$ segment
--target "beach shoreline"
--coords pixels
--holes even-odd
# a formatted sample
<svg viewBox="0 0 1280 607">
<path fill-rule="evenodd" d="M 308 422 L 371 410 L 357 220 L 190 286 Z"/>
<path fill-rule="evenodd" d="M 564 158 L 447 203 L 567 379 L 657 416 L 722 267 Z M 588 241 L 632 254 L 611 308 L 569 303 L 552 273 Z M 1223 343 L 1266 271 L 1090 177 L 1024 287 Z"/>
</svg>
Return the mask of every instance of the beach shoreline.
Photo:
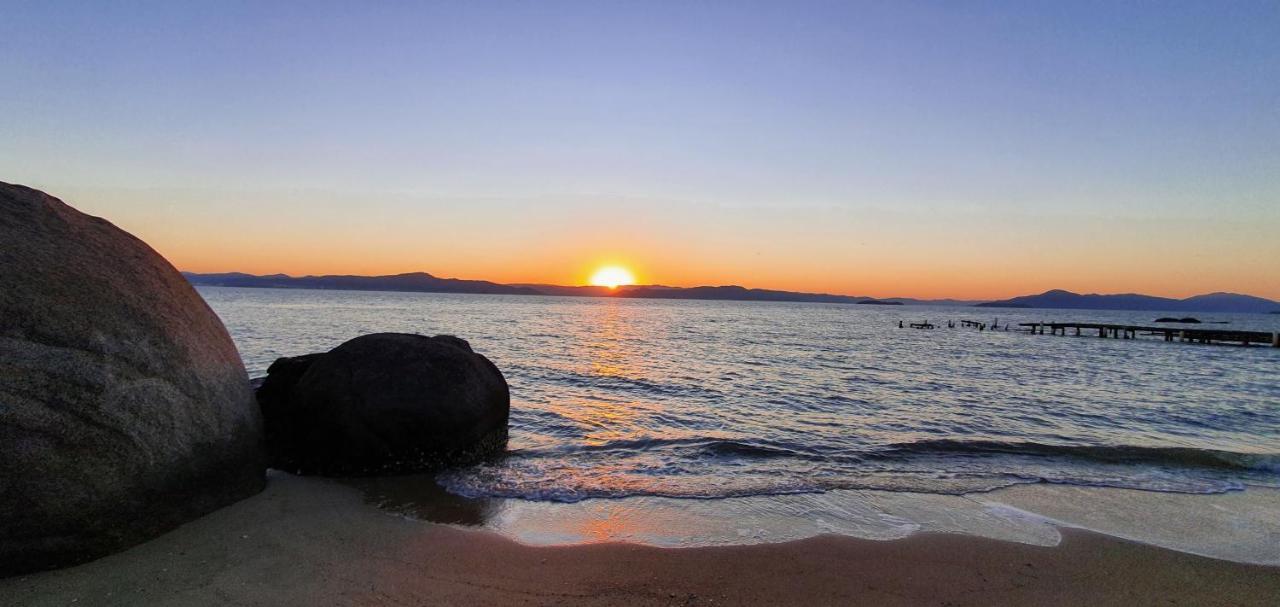
<svg viewBox="0 0 1280 607">
<path fill-rule="evenodd" d="M 1061 529 L 1061 543 L 1047 547 L 958 534 L 918 533 L 891 542 L 825 535 L 790 542 L 697 548 L 665 548 L 610 542 L 571 546 L 529 546 L 490 531 L 427 523 L 394 515 L 370 505 L 360 491 L 339 482 L 271 472 L 266 491 L 129 550 L 81 566 L 0 580 L 0 603 L 8 605 L 247 605 L 580 604 L 584 605 L 845 604 L 907 605 L 1128 604 L 1262 605 L 1280 592 L 1280 568 L 1211 559 L 1077 529 Z"/>
<path fill-rule="evenodd" d="M 464 498 L 446 491 L 429 475 L 395 477 L 352 479 L 340 481 L 362 491 L 368 503 L 415 520 L 493 531 L 525 545 L 544 546 L 621 543 L 670 548 L 730 546 L 779 543 L 827 535 L 886 541 L 922 534 L 956 534 L 1042 546 L 1057 546 L 1062 540 L 1062 529 L 1077 529 L 1185 553 L 1242 563 L 1280 567 L 1280 489 L 1261 485 L 1209 495 L 1046 483 L 1018 484 L 986 492 L 947 494 L 875 490 L 837 490 L 815 493 L 746 496 L 718 499 L 687 499 L 644 495 L 565 502 L 503 498 Z"/>
</svg>

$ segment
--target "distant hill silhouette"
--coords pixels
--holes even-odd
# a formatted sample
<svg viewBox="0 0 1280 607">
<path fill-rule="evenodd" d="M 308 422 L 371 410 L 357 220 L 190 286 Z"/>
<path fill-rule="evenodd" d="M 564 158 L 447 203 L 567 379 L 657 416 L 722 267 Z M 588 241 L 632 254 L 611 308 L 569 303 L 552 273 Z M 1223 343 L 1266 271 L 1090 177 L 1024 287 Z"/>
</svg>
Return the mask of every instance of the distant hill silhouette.
<svg viewBox="0 0 1280 607">
<path fill-rule="evenodd" d="M 1232 293 L 1213 293 L 1178 299 L 1136 294 L 1079 294 L 1063 290 L 1051 290 L 1044 293 L 979 304 L 980 307 L 1081 309 L 1175 311 L 1233 313 L 1268 313 L 1280 308 L 1280 303 L 1264 298 Z"/>
<path fill-rule="evenodd" d="M 984 302 L 984 300 L 963 300 L 950 298 L 938 299 L 926 299 L 895 297 L 878 299 L 878 301 L 884 302 L 897 303 L 908 305 L 928 305 L 951 306 L 973 306 Z"/>
<path fill-rule="evenodd" d="M 539 295 L 538 291 L 525 287 L 504 285 L 487 281 L 439 278 L 424 272 L 377 276 L 331 275 L 293 277 L 282 274 L 260 276 L 234 272 L 230 273 L 204 274 L 184 272 L 184 276 L 194 285 L 265 288 L 288 288 L 377 291 Z"/>
<path fill-rule="evenodd" d="M 333 275 L 292 277 L 281 274 L 261 276 L 234 272 L 207 274 L 184 272 L 184 276 L 194 285 L 234 287 L 272 288 L 334 289 L 368 291 L 391 291 L 573 296 L 635 298 L 844 303 L 855 304 L 871 299 L 863 297 L 743 288 L 739 286 L 705 286 L 686 288 L 657 285 L 629 285 L 612 289 L 594 286 L 569 286 L 524 284 L 507 285 L 486 281 L 439 278 L 423 272 L 382 276 Z"/>
<path fill-rule="evenodd" d="M 725 286 L 701 286 L 686 288 L 679 288 L 656 286 L 620 287 L 612 296 L 627 298 L 695 299 L 702 300 L 764 301 L 837 303 L 856 304 L 870 299 L 865 297 L 809 293 L 747 288 L 735 285 Z"/>
</svg>

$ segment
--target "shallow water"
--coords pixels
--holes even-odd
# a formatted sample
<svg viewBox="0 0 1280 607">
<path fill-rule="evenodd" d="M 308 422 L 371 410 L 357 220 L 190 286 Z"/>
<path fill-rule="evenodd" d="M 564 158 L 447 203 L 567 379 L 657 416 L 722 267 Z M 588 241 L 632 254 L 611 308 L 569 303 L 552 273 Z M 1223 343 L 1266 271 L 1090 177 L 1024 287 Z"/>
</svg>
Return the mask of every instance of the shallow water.
<svg viewBox="0 0 1280 607">
<path fill-rule="evenodd" d="M 226 323 L 252 376 L 262 375 L 275 357 L 328 349 L 356 335 L 381 331 L 458 334 L 501 367 L 512 389 L 511 438 L 507 455 L 489 464 L 447 472 L 440 482 L 456 495 L 568 502 L 600 497 L 650 496 L 701 498 L 809 493 L 854 489 L 959 494 L 1037 482 L 1212 494 L 1254 485 L 1275 486 L 1280 478 L 1280 349 L 1056 336 L 945 327 L 947 321 L 969 318 L 1003 324 L 1040 320 L 1070 320 L 1149 324 L 1160 313 L 876 306 L 203 288 L 201 292 Z M 1280 330 L 1280 316 L 1205 314 L 1203 320 L 1227 321 L 1232 329 Z M 939 330 L 899 329 L 898 320 L 932 320 Z"/>
</svg>

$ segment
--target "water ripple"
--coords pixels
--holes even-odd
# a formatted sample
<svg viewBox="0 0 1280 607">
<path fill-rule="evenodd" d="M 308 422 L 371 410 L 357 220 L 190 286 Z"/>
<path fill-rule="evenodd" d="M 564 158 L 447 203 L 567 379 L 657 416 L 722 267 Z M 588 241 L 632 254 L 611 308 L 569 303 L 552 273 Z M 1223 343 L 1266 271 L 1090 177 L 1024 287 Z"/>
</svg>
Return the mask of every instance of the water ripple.
<svg viewBox="0 0 1280 607">
<path fill-rule="evenodd" d="M 275 357 L 324 350 L 363 333 L 382 331 L 460 334 L 503 369 L 513 392 L 510 450 L 505 456 L 482 466 L 450 471 L 439 480 L 457 494 L 562 501 L 638 495 L 696 498 L 807 493 L 853 488 L 961 494 L 1032 481 L 1195 493 L 1231 491 L 1247 484 L 1280 485 L 1280 349 L 1224 347 L 952 329 L 925 331 L 897 328 L 897 320 L 989 318 L 990 309 L 914 307 L 899 309 L 865 306 L 201 288 L 201 292 L 227 325 L 252 376 L 261 375 Z M 1147 323 L 1158 313 L 1000 310 L 1000 323 L 1046 320 Z M 1238 329 L 1280 330 L 1280 315 L 1213 315 Z"/>
</svg>

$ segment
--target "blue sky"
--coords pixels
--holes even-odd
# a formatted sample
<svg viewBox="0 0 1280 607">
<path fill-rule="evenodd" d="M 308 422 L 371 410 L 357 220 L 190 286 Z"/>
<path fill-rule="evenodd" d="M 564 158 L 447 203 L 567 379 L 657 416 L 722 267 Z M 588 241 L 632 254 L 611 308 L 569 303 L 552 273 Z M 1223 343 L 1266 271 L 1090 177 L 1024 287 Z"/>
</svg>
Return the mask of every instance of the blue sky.
<svg viewBox="0 0 1280 607">
<path fill-rule="evenodd" d="M 594 256 L 634 263 L 659 282 L 752 282 L 863 292 L 892 289 L 892 274 L 908 280 L 892 295 L 933 293 L 930 259 L 959 250 L 954 269 L 1027 270 L 1018 253 L 1042 247 L 1030 260 L 1056 268 L 1081 291 L 1120 288 L 1161 262 L 1188 267 L 1161 291 L 1231 288 L 1280 296 L 1280 291 L 1280 27 L 1280 4 L 1272 3 L 723 3 L 669 2 L 380 3 L 374 7 L 345 3 L 3 3 L 0 45 L 0 179 L 38 186 L 138 233 L 183 267 L 238 269 L 269 238 L 280 271 L 408 270 L 529 280 L 581 271 L 569 260 Z M 339 259 L 317 259 L 316 236 L 352 228 L 398 243 L 387 250 L 350 245 Z M 290 230 L 240 233 L 245 215 L 296 222 Z M 560 240 L 599 228 L 616 236 L 566 250 Z M 1042 286 L 1034 283 L 977 285 L 996 296 Z M 770 258 L 763 275 L 733 259 Z M 435 244 L 414 245 L 411 230 L 436 232 Z M 876 250 L 902 248 L 902 256 L 871 256 L 857 242 Z M 536 227 L 558 243 L 542 243 L 522 232 Z M 1123 267 L 1098 274 L 1095 266 L 1108 258 Z M 516 237 L 529 255 L 502 247 Z M 1171 248 L 1166 238 L 1198 241 Z"/>
</svg>

